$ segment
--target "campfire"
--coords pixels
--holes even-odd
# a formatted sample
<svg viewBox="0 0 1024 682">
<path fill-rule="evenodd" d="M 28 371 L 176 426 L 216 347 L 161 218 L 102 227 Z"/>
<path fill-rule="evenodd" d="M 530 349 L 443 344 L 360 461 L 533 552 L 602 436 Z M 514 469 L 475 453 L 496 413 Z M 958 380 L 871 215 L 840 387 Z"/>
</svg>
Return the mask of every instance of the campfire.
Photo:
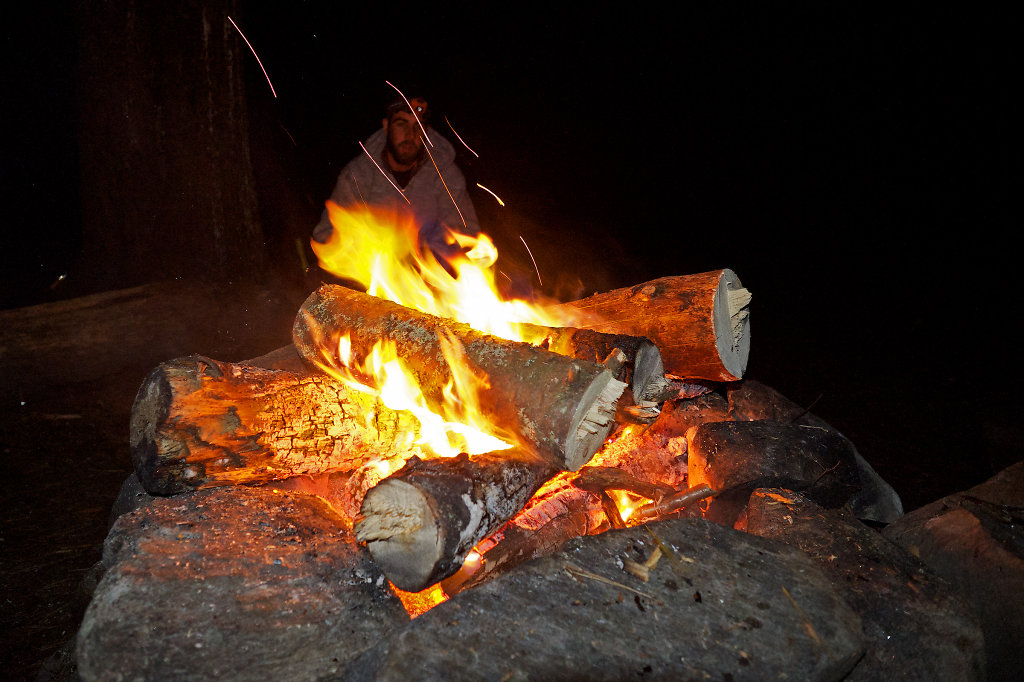
<svg viewBox="0 0 1024 682">
<path fill-rule="evenodd" d="M 967 606 L 914 557 L 863 522 L 898 525 L 902 502 L 841 433 L 769 387 L 743 376 L 749 347 L 749 293 L 730 269 L 660 279 L 570 302 L 504 300 L 495 284 L 495 251 L 487 238 L 455 238 L 444 261 L 419 250 L 414 227 L 371 212 L 332 209 L 340 237 L 318 253 L 323 265 L 359 286 L 324 285 L 310 295 L 293 316 L 292 343 L 258 358 L 233 363 L 193 355 L 155 367 L 138 391 L 131 418 L 132 475 L 124 482 L 104 551 L 103 574 L 75 640 L 81 678 L 239 675 L 272 679 L 495 679 L 760 678 L 842 679 L 856 669 L 865 677 L 896 676 L 975 679 L 984 666 L 983 637 Z"/>
<path fill-rule="evenodd" d="M 707 393 L 714 384 L 742 378 L 749 347 L 749 293 L 730 269 L 685 276 L 668 277 L 573 302 L 505 300 L 497 286 L 496 250 L 488 237 L 451 234 L 452 258 L 439 258 L 418 248 L 417 225 L 371 209 L 351 210 L 329 206 L 335 228 L 330 243 L 314 245 L 323 268 L 367 290 L 324 284 L 308 298 L 294 318 L 293 345 L 247 362 L 229 363 L 203 357 L 180 358 L 157 366 L 140 388 L 132 414 L 131 447 L 136 474 L 148 493 L 166 496 L 203 488 L 240 485 L 267 485 L 317 494 L 329 502 L 382 569 L 413 616 L 528 559 L 553 551 L 569 539 L 677 515 L 717 493 L 714 481 L 689 481 L 686 437 L 676 435 L 651 448 L 652 428 L 666 403 Z"/>
</svg>

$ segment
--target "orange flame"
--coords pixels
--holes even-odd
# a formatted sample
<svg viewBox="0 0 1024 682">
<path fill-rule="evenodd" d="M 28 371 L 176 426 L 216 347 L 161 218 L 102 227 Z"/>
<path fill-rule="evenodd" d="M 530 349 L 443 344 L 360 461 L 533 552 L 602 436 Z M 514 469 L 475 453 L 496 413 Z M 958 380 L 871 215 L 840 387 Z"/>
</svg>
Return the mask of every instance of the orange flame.
<svg viewBox="0 0 1024 682">
<path fill-rule="evenodd" d="M 334 228 L 327 243 L 311 242 L 322 268 L 342 278 L 363 284 L 368 293 L 423 312 L 463 322 L 480 331 L 511 340 L 523 340 L 516 327 L 521 322 L 548 325 L 562 322 L 536 305 L 519 300 L 503 300 L 496 287 L 494 266 L 499 253 L 488 235 L 469 236 L 445 230 L 446 250 L 452 254 L 447 260 L 420 246 L 419 227 L 411 214 L 369 207 L 347 209 L 328 201 L 328 215 Z M 463 452 L 478 454 L 512 447 L 497 436 L 477 408 L 478 387 L 486 384 L 487 377 L 476 374 L 464 359 L 462 346 L 455 337 L 439 339 L 454 380 L 445 388 L 445 401 L 440 414 L 430 411 L 413 377 L 396 354 L 394 346 L 379 342 L 361 365 L 354 362 L 348 337 L 330 341 L 337 346 L 323 353 L 328 360 L 324 369 L 348 384 L 378 394 L 388 407 L 412 411 L 422 423 L 418 443 L 441 456 L 453 456 Z"/>
</svg>

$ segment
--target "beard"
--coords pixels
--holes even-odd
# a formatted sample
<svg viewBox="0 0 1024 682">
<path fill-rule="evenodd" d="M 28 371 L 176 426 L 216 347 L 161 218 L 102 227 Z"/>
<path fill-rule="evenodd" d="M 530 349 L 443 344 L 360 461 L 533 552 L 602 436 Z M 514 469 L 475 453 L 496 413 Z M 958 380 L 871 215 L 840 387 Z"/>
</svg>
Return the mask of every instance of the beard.
<svg viewBox="0 0 1024 682">
<path fill-rule="evenodd" d="M 389 138 L 387 144 L 388 151 L 391 157 L 398 163 L 402 165 L 410 165 L 416 162 L 422 154 L 423 149 L 422 142 L 403 141 L 403 142 L 396 144 Z"/>
</svg>

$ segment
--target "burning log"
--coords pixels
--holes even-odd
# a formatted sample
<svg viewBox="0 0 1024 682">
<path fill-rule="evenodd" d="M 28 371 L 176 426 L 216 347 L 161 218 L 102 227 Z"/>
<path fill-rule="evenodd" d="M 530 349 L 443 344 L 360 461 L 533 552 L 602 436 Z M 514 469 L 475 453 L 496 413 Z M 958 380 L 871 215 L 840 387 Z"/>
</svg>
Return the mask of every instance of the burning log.
<svg viewBox="0 0 1024 682">
<path fill-rule="evenodd" d="M 553 311 L 583 317 L 575 326 L 610 333 L 647 337 L 659 348 L 667 371 L 683 377 L 720 381 L 734 381 L 743 377 L 749 352 L 749 304 L 752 296 L 742 285 L 733 271 L 725 269 L 705 273 L 662 278 L 553 307 Z"/>
<path fill-rule="evenodd" d="M 140 387 L 132 410 L 130 441 L 132 460 L 139 479 L 150 494 L 173 494 L 201 487 L 267 482 L 296 475 L 355 470 L 369 461 L 408 457 L 420 424 L 411 414 L 386 408 L 377 397 L 348 388 L 323 376 L 226 363 L 198 356 L 164 362 L 151 372 Z"/>
<path fill-rule="evenodd" d="M 390 342 L 414 376 L 428 404 L 435 408 L 443 403 L 445 388 L 454 378 L 445 354 L 462 354 L 465 364 L 479 380 L 479 410 L 490 423 L 560 469 L 576 470 L 590 460 L 612 428 L 615 404 L 626 386 L 600 364 L 566 357 L 525 343 L 505 340 L 474 330 L 467 325 L 428 314 L 340 286 L 324 285 L 310 296 L 299 311 L 293 329 L 294 344 L 306 361 L 323 366 L 324 340 L 336 341 L 347 334 L 354 357 L 367 358 L 378 341 Z"/>
<path fill-rule="evenodd" d="M 611 524 L 605 514 L 600 494 L 576 487 L 574 474 L 563 473 L 543 486 L 525 508 L 503 528 L 481 542 L 476 549 L 482 556 L 482 563 L 473 571 L 460 571 L 441 584 L 450 596 L 473 587 L 504 573 L 522 563 L 557 551 L 569 539 L 599 533 L 609 529 Z"/>
<path fill-rule="evenodd" d="M 504 527 L 479 544 L 477 550 L 482 556 L 482 561 L 475 571 L 460 572 L 442 584 L 449 595 L 485 582 L 528 560 L 554 552 L 569 539 L 602 532 L 615 525 L 603 503 L 607 491 L 627 490 L 657 502 L 675 501 L 683 497 L 679 490 L 686 487 L 687 470 L 686 457 L 672 444 L 682 437 L 678 434 L 679 422 L 667 412 L 647 430 L 628 426 L 617 440 L 606 445 L 590 464 L 574 473 L 564 472 L 542 486 L 522 511 Z M 663 515 L 675 513 L 683 504 L 665 504 Z M 630 516 L 625 522 L 632 526 L 637 522 Z"/>
<path fill-rule="evenodd" d="M 546 480 L 556 473 L 548 463 L 528 453 L 513 450 L 480 455 L 424 460 L 414 457 L 401 469 L 367 492 L 355 528 L 357 539 L 366 543 L 371 554 L 394 585 L 403 590 L 416 592 L 454 574 L 462 565 L 467 554 L 474 546 L 517 514 Z"/>
<path fill-rule="evenodd" d="M 664 393 L 671 388 L 664 376 L 665 372 L 660 350 L 649 339 L 625 334 L 612 334 L 593 330 L 568 327 L 550 327 L 528 324 L 518 324 L 517 328 L 527 342 L 566 356 L 594 362 L 603 362 L 616 350 L 621 351 L 626 359 L 621 369 L 615 374 L 617 379 L 628 382 L 635 401 L 661 402 L 664 398 Z"/>
</svg>

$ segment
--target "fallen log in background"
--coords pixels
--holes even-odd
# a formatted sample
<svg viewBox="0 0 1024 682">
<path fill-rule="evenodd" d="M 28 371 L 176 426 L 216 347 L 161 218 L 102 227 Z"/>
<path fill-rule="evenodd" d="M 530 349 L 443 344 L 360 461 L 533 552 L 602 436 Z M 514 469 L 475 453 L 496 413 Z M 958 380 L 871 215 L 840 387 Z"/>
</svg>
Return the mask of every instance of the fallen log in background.
<svg viewBox="0 0 1024 682">
<path fill-rule="evenodd" d="M 138 391 L 131 415 L 130 442 L 132 460 L 139 479 L 150 494 L 168 495 L 201 487 L 266 482 L 297 475 L 352 471 L 373 460 L 407 459 L 420 424 L 410 413 L 391 410 L 373 396 L 348 388 L 321 374 L 304 374 L 222 362 L 198 356 L 164 362 L 149 374 Z"/>
<path fill-rule="evenodd" d="M 647 337 L 659 348 L 666 371 L 683 377 L 719 381 L 735 381 L 743 377 L 749 353 L 749 305 L 751 297 L 732 270 L 724 269 L 698 274 L 662 278 L 551 307 L 552 312 L 567 316 L 573 326 L 610 333 Z"/>
<path fill-rule="evenodd" d="M 394 585 L 403 590 L 417 592 L 455 573 L 462 565 L 467 553 L 478 543 L 518 513 L 545 481 L 557 472 L 548 463 L 529 453 L 512 449 L 470 457 L 464 454 L 452 458 L 410 459 L 404 467 L 368 491 L 354 529 L 358 540 L 365 542 L 372 556 Z"/>
<path fill-rule="evenodd" d="M 458 340 L 469 368 L 483 380 L 478 396 L 480 411 L 506 437 L 517 438 L 521 445 L 536 452 L 556 467 L 573 470 L 588 462 L 612 428 L 616 403 L 626 386 L 600 364 L 566 357 L 525 343 L 509 341 L 479 332 L 464 324 L 430 315 L 355 290 L 325 284 L 310 296 L 299 311 L 293 329 L 294 344 L 306 361 L 323 367 L 326 351 L 328 364 L 335 363 L 339 337 L 348 333 L 356 365 L 368 356 L 379 341 L 393 342 L 403 363 L 414 375 L 429 406 L 439 407 L 452 374 L 444 356 L 447 339 Z"/>
</svg>

